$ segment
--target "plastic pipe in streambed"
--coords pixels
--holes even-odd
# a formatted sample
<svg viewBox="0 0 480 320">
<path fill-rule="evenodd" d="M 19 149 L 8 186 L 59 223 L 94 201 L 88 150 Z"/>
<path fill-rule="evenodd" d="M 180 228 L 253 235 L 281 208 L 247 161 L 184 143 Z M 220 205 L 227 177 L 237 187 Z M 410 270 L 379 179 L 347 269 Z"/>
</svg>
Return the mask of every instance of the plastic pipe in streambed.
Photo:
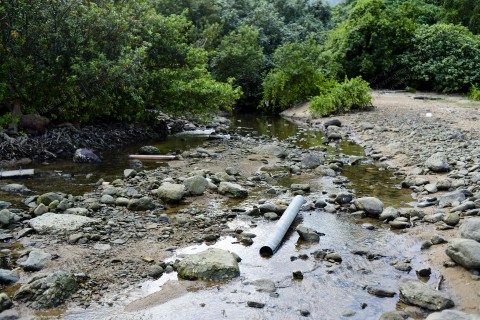
<svg viewBox="0 0 480 320">
<path fill-rule="evenodd" d="M 285 211 L 282 216 L 278 221 L 272 234 L 266 242 L 261 248 L 259 252 L 261 256 L 272 256 L 277 250 L 283 238 L 297 215 L 300 209 L 304 202 L 303 196 L 297 194 L 294 198 Z"/>
</svg>

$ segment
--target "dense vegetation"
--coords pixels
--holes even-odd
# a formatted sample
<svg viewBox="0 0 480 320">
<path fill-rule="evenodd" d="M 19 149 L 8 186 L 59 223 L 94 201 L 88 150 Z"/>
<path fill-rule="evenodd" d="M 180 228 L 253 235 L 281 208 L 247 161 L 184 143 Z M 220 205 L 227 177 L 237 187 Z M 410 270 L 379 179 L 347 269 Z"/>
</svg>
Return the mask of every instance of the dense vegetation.
<svg viewBox="0 0 480 320">
<path fill-rule="evenodd" d="M 368 83 L 375 88 L 412 88 L 445 92 L 469 92 L 474 96 L 480 82 L 480 2 L 468 0 L 347 0 L 333 7 L 321 0 L 138 0 L 134 1 L 98 0 L 1 0 L 0 5 L 0 124 L 11 121 L 10 110 L 21 108 L 24 113 L 37 112 L 57 121 L 91 121 L 105 118 L 123 121 L 137 121 L 150 118 L 151 110 L 159 110 L 169 113 L 197 115 L 220 109 L 255 107 L 259 105 L 266 110 L 284 109 L 296 103 L 313 99 L 313 109 L 322 114 L 369 106 Z"/>
</svg>

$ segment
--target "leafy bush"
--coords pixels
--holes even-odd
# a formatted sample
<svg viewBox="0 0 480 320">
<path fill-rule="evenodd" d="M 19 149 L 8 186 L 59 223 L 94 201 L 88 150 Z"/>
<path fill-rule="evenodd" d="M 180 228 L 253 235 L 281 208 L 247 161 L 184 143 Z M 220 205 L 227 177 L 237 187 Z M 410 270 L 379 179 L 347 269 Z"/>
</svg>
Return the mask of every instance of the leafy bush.
<svg viewBox="0 0 480 320">
<path fill-rule="evenodd" d="M 471 83 L 480 83 L 480 37 L 472 34 L 466 27 L 449 24 L 438 24 L 430 26 L 424 25 L 417 29 L 412 40 L 412 47 L 403 55 L 402 59 L 410 71 L 411 80 L 409 84 L 413 87 L 425 90 L 433 90 L 447 93 L 454 92 L 467 92 Z"/>
<path fill-rule="evenodd" d="M 345 79 L 344 82 L 338 83 L 327 92 L 312 99 L 311 110 L 314 114 L 318 114 L 324 116 L 335 113 L 342 113 L 357 109 L 364 109 L 371 106 L 372 97 L 371 97 L 369 84 L 360 77 L 349 79 Z"/>
<path fill-rule="evenodd" d="M 477 100 L 480 101 L 480 89 L 478 85 L 479 84 L 473 84 L 468 95 L 469 98 L 473 100 Z"/>
</svg>

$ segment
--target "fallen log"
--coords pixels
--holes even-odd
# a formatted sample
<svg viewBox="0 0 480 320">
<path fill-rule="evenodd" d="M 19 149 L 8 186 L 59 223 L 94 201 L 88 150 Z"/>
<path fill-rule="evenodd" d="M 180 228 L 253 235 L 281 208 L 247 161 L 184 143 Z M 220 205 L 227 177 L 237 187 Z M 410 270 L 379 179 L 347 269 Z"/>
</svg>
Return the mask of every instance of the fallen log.
<svg viewBox="0 0 480 320">
<path fill-rule="evenodd" d="M 129 155 L 129 159 L 142 160 L 173 160 L 177 159 L 177 157 L 172 155 Z"/>
<path fill-rule="evenodd" d="M 8 178 L 17 177 L 34 175 L 34 169 L 21 169 L 19 170 L 14 170 L 4 171 L 0 171 L 0 178 Z"/>
</svg>

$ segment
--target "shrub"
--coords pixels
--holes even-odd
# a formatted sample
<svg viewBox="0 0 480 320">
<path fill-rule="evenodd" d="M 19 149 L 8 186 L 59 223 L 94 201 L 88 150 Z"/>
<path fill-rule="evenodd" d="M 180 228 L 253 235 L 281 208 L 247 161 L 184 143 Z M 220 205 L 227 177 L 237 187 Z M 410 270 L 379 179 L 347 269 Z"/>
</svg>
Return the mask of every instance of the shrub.
<svg viewBox="0 0 480 320">
<path fill-rule="evenodd" d="M 480 101 L 480 89 L 478 85 L 479 84 L 473 84 L 471 87 L 470 91 L 468 95 L 468 96 L 470 99 Z"/>
<path fill-rule="evenodd" d="M 312 99 L 311 110 L 314 114 L 325 116 L 330 114 L 347 112 L 356 109 L 364 109 L 370 106 L 372 98 L 370 92 L 370 87 L 368 83 L 360 77 L 349 79 L 345 79 L 343 83 L 338 83 L 329 91 Z"/>
</svg>

